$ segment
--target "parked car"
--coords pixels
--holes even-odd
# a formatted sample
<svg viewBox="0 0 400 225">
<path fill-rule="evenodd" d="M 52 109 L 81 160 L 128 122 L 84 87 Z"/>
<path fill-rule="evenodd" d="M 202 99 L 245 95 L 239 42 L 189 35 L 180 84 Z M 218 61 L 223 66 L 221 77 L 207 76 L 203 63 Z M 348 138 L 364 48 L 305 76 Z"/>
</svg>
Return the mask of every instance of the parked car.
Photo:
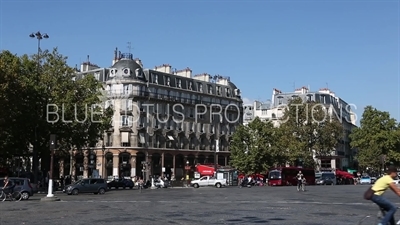
<svg viewBox="0 0 400 225">
<path fill-rule="evenodd" d="M 214 177 L 208 176 L 204 176 L 200 178 L 201 179 L 191 181 L 191 186 L 196 187 L 194 188 L 199 188 L 200 186 L 204 187 L 205 186 L 214 186 L 218 188 L 220 188 L 223 186 L 227 186 L 227 182 L 226 179 L 217 179 Z"/>
<path fill-rule="evenodd" d="M 125 189 L 128 188 L 133 189 L 134 185 L 133 181 L 129 179 L 126 179 L 122 178 L 120 179 L 115 179 L 109 182 L 108 182 L 107 186 L 109 189 L 113 188 L 117 189 L 121 187 L 121 188 Z"/>
<path fill-rule="evenodd" d="M 363 176 L 362 178 L 361 176 L 360 183 L 361 184 L 371 184 L 372 182 L 371 181 L 371 177 L 367 176 Z"/>
<path fill-rule="evenodd" d="M 316 182 L 317 185 L 334 185 L 335 183 L 333 179 L 329 178 L 319 178 L 321 179 L 317 179 Z"/>
<path fill-rule="evenodd" d="M 377 178 L 375 177 L 371 177 L 371 184 L 374 184 L 376 182 Z"/>
<path fill-rule="evenodd" d="M 105 180 L 104 179 L 96 178 L 86 178 L 88 179 L 83 179 L 78 181 L 73 184 L 65 186 L 63 190 L 63 192 L 68 194 L 69 195 L 77 195 L 80 193 L 86 193 L 103 194 L 106 192 L 107 188 L 107 184 Z"/>
<path fill-rule="evenodd" d="M 9 180 L 13 182 L 16 186 L 15 185 L 14 191 L 18 191 L 21 192 L 23 201 L 24 200 L 28 200 L 34 193 L 34 191 L 30 182 L 28 178 L 10 177 L 9 176 Z M 4 185 L 4 178 L 0 178 L 0 187 L 3 187 Z"/>
</svg>

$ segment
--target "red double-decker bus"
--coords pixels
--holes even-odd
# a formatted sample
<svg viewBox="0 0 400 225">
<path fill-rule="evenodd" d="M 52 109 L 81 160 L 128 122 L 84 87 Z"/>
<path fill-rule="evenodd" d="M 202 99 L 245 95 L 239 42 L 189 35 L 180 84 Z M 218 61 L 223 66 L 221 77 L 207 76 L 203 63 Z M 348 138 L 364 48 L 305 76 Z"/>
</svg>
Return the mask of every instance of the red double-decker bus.
<svg viewBox="0 0 400 225">
<path fill-rule="evenodd" d="M 295 167 L 281 167 L 279 168 L 274 168 L 269 171 L 268 176 L 268 185 L 271 186 L 286 186 L 297 185 L 297 181 L 296 176 L 300 170 L 301 171 L 302 171 L 308 185 L 315 185 L 315 173 L 314 169 L 301 168 Z"/>
</svg>

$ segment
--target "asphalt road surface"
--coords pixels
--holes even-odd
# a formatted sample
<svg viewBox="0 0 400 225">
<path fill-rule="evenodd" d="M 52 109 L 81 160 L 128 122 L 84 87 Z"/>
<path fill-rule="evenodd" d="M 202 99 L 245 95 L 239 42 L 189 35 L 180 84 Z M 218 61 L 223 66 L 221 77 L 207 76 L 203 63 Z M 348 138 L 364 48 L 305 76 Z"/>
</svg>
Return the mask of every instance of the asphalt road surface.
<svg viewBox="0 0 400 225">
<path fill-rule="evenodd" d="M 139 190 L 125 190 L 109 191 L 104 195 L 82 194 L 75 196 L 70 196 L 60 193 L 55 194 L 62 200 L 58 202 L 41 202 L 40 198 L 46 196 L 37 194 L 27 201 L 15 202 L 0 202 L 0 225 L 84 225 L 88 224 L 103 225 L 133 225 L 141 224 L 146 225 L 185 224 L 189 225 L 220 224 L 274 224 L 297 225 L 356 225 L 359 220 L 368 215 L 373 216 L 369 224 L 378 224 L 375 219 L 378 208 L 370 202 L 362 198 L 367 186 L 341 185 L 336 186 L 308 186 L 306 192 L 297 192 L 295 187 L 262 187 L 244 188 L 232 187 L 219 189 L 210 187 L 196 189 L 192 188 L 182 188 L 143 190 L 140 194 Z M 393 193 L 387 193 L 387 197 L 396 203 L 400 201 Z"/>
</svg>

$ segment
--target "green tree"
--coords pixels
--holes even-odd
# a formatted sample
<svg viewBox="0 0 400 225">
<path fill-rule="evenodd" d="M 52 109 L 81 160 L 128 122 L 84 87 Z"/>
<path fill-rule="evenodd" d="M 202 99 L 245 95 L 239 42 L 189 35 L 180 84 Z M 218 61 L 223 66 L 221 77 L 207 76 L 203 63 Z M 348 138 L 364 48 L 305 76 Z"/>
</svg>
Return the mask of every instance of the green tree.
<svg viewBox="0 0 400 225">
<path fill-rule="evenodd" d="M 14 112 L 7 117 L 7 123 L 1 124 L 5 128 L 0 130 L 0 137 L 8 135 L 8 139 L 1 139 L 2 151 L 15 151 L 18 143 L 27 152 L 30 143 L 35 143 L 35 127 L 37 127 L 37 149 L 42 158 L 42 165 L 46 165 L 49 154 L 49 140 L 50 134 L 56 134 L 60 150 L 68 152 L 72 148 L 82 149 L 88 146 L 93 146 L 102 135 L 104 131 L 111 126 L 112 109 L 103 109 L 99 97 L 102 93 L 103 85 L 92 76 L 87 76 L 74 82 L 75 70 L 67 65 L 66 58 L 55 49 L 51 52 L 45 51 L 40 53 L 40 67 L 36 68 L 38 56 L 29 57 L 25 55 L 21 57 L 13 56 L 8 52 L 4 52 L 4 58 L 13 63 L 2 63 L 1 74 L 6 73 L 8 77 L 4 82 L 0 90 L 2 97 L 0 101 L 15 105 L 6 110 Z M 14 87 L 10 85 L 16 86 L 18 94 L 8 91 Z M 10 120 L 14 124 L 17 128 L 11 127 Z M 8 129 L 11 134 L 7 134 Z M 3 111 L 1 113 L 8 114 Z"/>
<path fill-rule="evenodd" d="M 24 155 L 28 154 L 29 137 L 30 133 L 26 129 L 26 125 L 32 120 L 31 113 L 31 97 L 33 94 L 31 89 L 27 81 L 28 78 L 34 68 L 34 64 L 29 63 L 8 51 L 2 51 L 0 54 L 0 103 L 1 107 L 0 114 L 0 157 L 5 161 L 15 155 Z"/>
<path fill-rule="evenodd" d="M 358 150 L 356 157 L 360 166 L 364 168 L 369 167 L 376 169 L 380 168 L 382 164 L 382 156 L 386 155 L 387 161 L 393 160 L 398 162 L 400 161 L 398 145 L 399 147 L 399 127 L 395 119 L 391 118 L 389 113 L 377 110 L 371 106 L 364 107 L 364 111 L 360 123 L 360 127 L 354 129 L 350 135 L 351 141 L 350 146 Z"/>
<path fill-rule="evenodd" d="M 279 128 L 281 133 L 280 146 L 281 150 L 286 152 L 287 158 L 287 162 L 293 165 L 297 165 L 301 163 L 306 167 L 315 167 L 315 162 L 313 158 L 314 153 L 318 157 L 329 156 L 338 144 L 338 140 L 343 136 L 343 128 L 336 116 L 329 112 L 325 105 L 315 102 L 305 102 L 300 98 L 293 98 L 284 109 L 283 115 L 281 119 L 281 124 Z"/>
<path fill-rule="evenodd" d="M 275 159 L 273 156 L 279 154 L 274 154 L 275 150 L 275 145 L 277 138 L 276 130 L 271 121 L 261 121 L 258 117 L 246 126 L 240 126 L 233 135 L 231 145 L 231 164 L 240 171 L 247 174 L 256 173 L 265 173 L 269 168 L 275 164 Z"/>
</svg>

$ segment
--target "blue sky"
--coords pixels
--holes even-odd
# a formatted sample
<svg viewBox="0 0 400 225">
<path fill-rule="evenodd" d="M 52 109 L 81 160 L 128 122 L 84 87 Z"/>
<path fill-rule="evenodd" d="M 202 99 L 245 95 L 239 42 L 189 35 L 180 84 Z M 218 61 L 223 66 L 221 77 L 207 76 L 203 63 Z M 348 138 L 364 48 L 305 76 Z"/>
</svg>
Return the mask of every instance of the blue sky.
<svg viewBox="0 0 400 225">
<path fill-rule="evenodd" d="M 235 1 L 207 0 L 187 1 L 134 1 L 37 1 L 1 0 L 0 47 L 18 54 L 32 54 L 36 52 L 36 42 L 28 37 L 30 33 L 38 30 L 50 34 L 50 39 L 43 41 L 42 48 L 58 47 L 60 52 L 69 57 L 69 64 L 73 66 L 82 62 L 90 55 L 90 61 L 104 67 L 110 66 L 116 46 L 123 52 L 128 52 L 127 42 L 132 42 L 132 53 L 143 61 L 145 67 L 149 68 L 166 63 L 177 69 L 190 67 L 195 74 L 202 73 L 219 74 L 230 77 L 242 91 L 245 100 L 269 100 L 274 87 L 286 92 L 292 92 L 294 87 L 309 86 L 313 90 L 328 87 L 344 100 L 357 106 L 356 114 L 360 117 L 365 106 L 370 105 L 384 111 L 389 111 L 394 118 L 400 120 L 399 31 L 399 1 L 270 1 L 266 0 L 252 1 L 239 0 Z"/>
</svg>

